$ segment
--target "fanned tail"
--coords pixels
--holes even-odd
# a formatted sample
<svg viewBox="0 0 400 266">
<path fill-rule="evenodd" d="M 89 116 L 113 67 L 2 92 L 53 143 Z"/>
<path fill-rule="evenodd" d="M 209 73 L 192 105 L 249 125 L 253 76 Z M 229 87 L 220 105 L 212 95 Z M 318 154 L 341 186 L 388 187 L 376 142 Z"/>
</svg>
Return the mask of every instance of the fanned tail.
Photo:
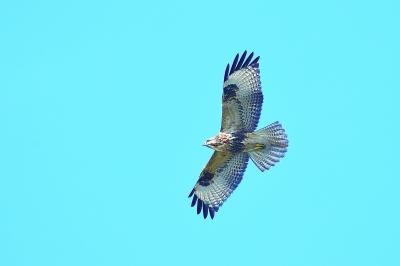
<svg viewBox="0 0 400 266">
<path fill-rule="evenodd" d="M 285 133 L 285 131 L 280 123 L 277 121 L 265 127 L 254 132 L 257 137 L 261 138 L 264 141 L 254 149 L 254 151 L 249 152 L 250 157 L 252 160 L 261 171 L 269 170 L 271 166 L 274 166 L 286 153 L 289 142 Z"/>
</svg>

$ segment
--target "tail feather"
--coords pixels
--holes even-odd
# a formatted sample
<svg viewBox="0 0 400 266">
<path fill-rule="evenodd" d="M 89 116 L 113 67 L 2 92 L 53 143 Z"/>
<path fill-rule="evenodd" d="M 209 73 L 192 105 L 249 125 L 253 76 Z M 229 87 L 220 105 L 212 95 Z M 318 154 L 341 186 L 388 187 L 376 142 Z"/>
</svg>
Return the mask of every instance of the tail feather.
<svg viewBox="0 0 400 266">
<path fill-rule="evenodd" d="M 257 167 L 262 171 L 268 170 L 278 162 L 286 153 L 289 141 L 282 126 L 279 122 L 275 122 L 265 127 L 254 132 L 257 136 L 262 138 L 264 142 L 265 148 L 261 149 L 257 149 L 249 152 L 250 157 Z"/>
</svg>

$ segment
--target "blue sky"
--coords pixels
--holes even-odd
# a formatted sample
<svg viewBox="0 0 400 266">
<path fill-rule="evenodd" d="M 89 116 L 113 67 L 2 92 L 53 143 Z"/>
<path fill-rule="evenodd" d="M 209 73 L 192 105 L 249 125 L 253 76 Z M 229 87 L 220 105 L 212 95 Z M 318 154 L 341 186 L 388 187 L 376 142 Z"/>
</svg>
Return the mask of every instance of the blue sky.
<svg viewBox="0 0 400 266">
<path fill-rule="evenodd" d="M 62 2 L 30 1 L 0 3 L 0 265 L 158 265 L 162 264 L 190 265 L 398 265 L 400 261 L 399 169 L 400 61 L 400 5 L 398 1 L 253 1 L 204 1 L 197 3 L 186 1 L 66 1 Z M 290 145 L 286 156 L 272 169 L 262 174 L 251 162 L 241 184 L 212 220 L 199 217 L 187 197 L 213 151 L 201 146 L 204 141 L 218 133 L 220 127 L 222 82 L 226 64 L 245 49 L 260 56 L 261 78 L 265 100 L 259 126 L 265 126 L 277 120 L 283 124 L 289 137 Z"/>
</svg>

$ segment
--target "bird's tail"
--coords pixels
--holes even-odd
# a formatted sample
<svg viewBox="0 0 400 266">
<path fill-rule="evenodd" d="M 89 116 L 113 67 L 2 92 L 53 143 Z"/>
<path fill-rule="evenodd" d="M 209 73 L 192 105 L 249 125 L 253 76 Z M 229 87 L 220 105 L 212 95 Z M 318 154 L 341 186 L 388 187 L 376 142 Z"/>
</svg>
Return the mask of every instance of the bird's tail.
<svg viewBox="0 0 400 266">
<path fill-rule="evenodd" d="M 270 167 L 275 165 L 286 153 L 289 142 L 282 126 L 279 122 L 275 122 L 267 126 L 254 132 L 256 138 L 260 140 L 253 150 L 248 152 L 252 160 L 258 168 L 262 171 L 270 169 Z"/>
</svg>

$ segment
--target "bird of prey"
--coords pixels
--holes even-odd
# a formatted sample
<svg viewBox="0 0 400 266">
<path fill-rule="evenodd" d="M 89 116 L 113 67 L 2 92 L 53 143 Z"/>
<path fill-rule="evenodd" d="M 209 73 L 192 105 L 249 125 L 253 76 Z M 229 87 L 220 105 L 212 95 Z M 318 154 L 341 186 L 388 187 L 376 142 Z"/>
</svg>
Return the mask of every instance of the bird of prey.
<svg viewBox="0 0 400 266">
<path fill-rule="evenodd" d="M 213 220 L 215 214 L 240 183 L 250 158 L 261 171 L 267 170 L 278 162 L 285 154 L 289 143 L 285 131 L 278 121 L 256 131 L 260 115 L 263 101 L 263 95 L 261 89 L 260 73 L 258 61 L 260 57 L 256 57 L 252 62 L 253 52 L 246 58 L 247 51 L 244 51 L 241 57 L 237 54 L 231 66 L 228 64 L 225 70 L 222 99 L 222 120 L 219 134 L 207 140 L 203 145 L 213 149 L 214 153 L 202 171 L 198 180 L 188 197 L 193 197 L 191 207 L 197 205 L 197 214 L 203 211 L 203 219 L 207 219 L 208 212 Z"/>
</svg>

